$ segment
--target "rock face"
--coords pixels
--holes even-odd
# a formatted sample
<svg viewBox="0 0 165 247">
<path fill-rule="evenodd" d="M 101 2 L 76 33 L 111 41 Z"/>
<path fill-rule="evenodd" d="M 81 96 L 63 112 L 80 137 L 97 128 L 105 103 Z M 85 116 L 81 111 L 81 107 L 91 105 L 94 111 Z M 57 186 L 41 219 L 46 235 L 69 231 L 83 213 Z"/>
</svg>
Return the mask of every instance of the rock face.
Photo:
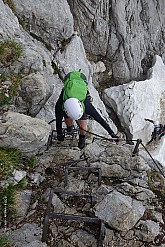
<svg viewBox="0 0 165 247">
<path fill-rule="evenodd" d="M 53 0 L 49 1 L 49 5 L 46 1 L 32 1 L 32 0 L 27 3 L 26 1 L 18 1 L 12 0 L 12 2 L 15 14 L 18 16 L 21 23 L 26 29 L 28 31 L 33 35 L 44 42 L 48 47 L 57 49 L 58 41 L 62 41 L 66 39 L 70 38 L 73 32 L 73 18 L 68 4 L 66 0 Z"/>
<path fill-rule="evenodd" d="M 21 88 L 19 93 L 20 97 L 17 101 L 17 110 L 22 113 L 27 114 L 33 117 L 34 117 L 38 114 L 40 110 L 45 104 L 50 96 L 51 96 L 53 88 L 53 85 L 48 83 L 46 76 L 41 74 L 42 73 L 36 72 L 38 73 L 32 73 L 23 78 L 21 82 Z"/>
<path fill-rule="evenodd" d="M 41 231 L 43 234 L 44 226 L 43 215 L 45 214 L 48 201 L 51 202 L 50 216 L 54 213 L 58 215 L 76 217 L 76 216 L 97 218 L 101 220 L 102 224 L 101 230 L 98 224 L 86 222 L 74 222 L 71 220 L 50 220 L 48 224 L 49 230 L 47 237 L 47 242 L 43 244 L 60 247 L 61 246 L 75 247 L 80 246 L 88 247 L 89 245 L 94 247 L 98 245 L 98 234 L 103 233 L 105 225 L 105 239 L 102 234 L 102 246 L 120 246 L 139 247 L 145 244 L 156 246 L 155 243 L 159 244 L 163 243 L 164 233 L 164 205 L 160 195 L 164 185 L 164 180 L 158 172 L 156 167 L 148 167 L 147 158 L 140 155 L 136 157 L 132 157 L 132 149 L 129 145 L 124 147 L 120 144 L 110 143 L 105 146 L 105 140 L 95 140 L 86 146 L 83 152 L 77 148 L 76 138 L 73 139 L 73 147 L 69 148 L 70 139 L 66 138 L 62 144 L 57 145 L 58 141 L 54 140 L 54 145 L 46 152 L 37 157 L 37 164 L 33 171 L 27 171 L 27 177 L 31 178 L 33 174 L 40 173 L 45 179 L 34 184 L 34 180 L 28 183 L 34 188 L 32 192 L 25 190 L 18 193 L 17 207 L 19 207 L 17 218 L 23 215 L 28 207 L 28 211 L 22 225 L 16 229 L 9 232 L 9 238 L 14 241 L 16 246 L 33 246 L 41 241 Z M 101 180 L 98 184 L 98 174 L 94 168 L 101 168 Z M 54 190 L 52 194 L 52 200 L 49 201 L 52 184 Z M 152 174 L 157 174 L 159 180 L 153 180 Z M 122 167 L 122 176 L 118 177 L 119 171 L 119 167 Z M 31 197 L 31 202 L 29 206 L 29 196 L 24 196 L 28 193 Z M 118 168 L 118 170 L 113 168 L 115 164 Z M 32 223 L 27 225 L 26 221 Z M 91 142 L 91 137 L 87 140 Z M 110 168 L 111 172 L 107 172 Z M 151 187 L 156 189 L 151 190 Z"/>
<path fill-rule="evenodd" d="M 150 65 L 151 60 L 149 59 L 155 54 L 162 54 L 163 62 L 165 59 L 165 55 L 164 51 L 165 43 L 163 38 L 164 32 L 164 28 L 165 4 L 163 0 L 159 1 L 129 1 L 115 0 L 111 1 L 107 0 L 103 1 L 95 1 L 89 2 L 84 0 L 80 2 L 78 1 L 74 1 L 68 0 L 69 4 L 75 20 L 75 27 L 79 34 L 80 33 L 86 50 L 91 56 L 95 56 L 97 58 L 100 56 L 105 57 L 111 61 L 113 73 L 113 78 L 117 84 L 136 79 L 137 80 L 144 78 L 146 71 Z"/>
<path fill-rule="evenodd" d="M 58 186 L 74 192 L 91 194 L 94 198 L 95 207 L 85 200 L 66 199 L 58 194 L 53 194 L 52 208 L 60 213 L 87 215 L 94 215 L 106 223 L 105 246 L 120 246 L 139 247 L 147 244 L 154 246 L 163 244 L 165 232 L 164 223 L 165 218 L 163 205 L 164 191 L 164 149 L 165 141 L 161 140 L 159 147 L 155 147 L 151 150 L 153 155 L 160 161 L 161 175 L 159 169 L 146 155 L 146 150 L 141 148 L 138 155 L 132 153 L 134 146 L 126 144 L 125 139 L 117 144 L 108 140 L 97 139 L 93 134 L 88 136 L 85 150 L 79 150 L 77 146 L 78 135 L 75 142 L 67 136 L 64 142 L 60 143 L 54 138 L 53 149 L 41 155 L 47 142 L 51 126 L 47 123 L 55 118 L 54 107 L 63 86 L 63 77 L 72 70 L 81 70 L 87 77 L 89 90 L 93 99 L 93 104 L 111 126 L 115 133 L 120 131 L 130 139 L 141 138 L 145 144 L 150 137 L 152 126 L 144 123 L 144 117 L 164 122 L 165 94 L 165 86 L 164 82 L 165 70 L 164 62 L 165 58 L 164 28 L 165 22 L 165 0 L 132 0 L 128 1 L 118 0 L 91 1 L 51 0 L 34 1 L 16 0 L 4 1 L 0 0 L 0 41 L 13 40 L 22 47 L 23 53 L 16 61 L 9 65 L 5 66 L 1 58 L 0 63 L 0 97 L 3 96 L 4 85 L 11 85 L 14 81 L 13 76 L 19 80 L 19 85 L 13 97 L 9 103 L 0 105 L 0 147 L 17 148 L 24 154 L 28 156 L 35 155 L 39 159 L 36 167 L 18 170 L 9 180 L 0 181 L 3 188 L 12 181 L 19 183 L 22 176 L 26 179 L 32 189 L 29 197 L 25 198 L 26 190 L 18 196 L 18 205 L 22 211 L 19 215 L 32 224 L 25 224 L 11 233 L 11 237 L 17 247 L 47 246 L 46 242 L 41 244 L 41 235 L 42 229 L 35 224 L 43 225 L 43 216 L 47 206 L 42 200 L 52 186 Z M 86 225 L 80 227 L 73 224 L 61 226 L 61 222 L 56 222 L 50 226 L 52 246 L 76 246 L 97 246 L 96 229 Z M 87 168 L 97 167 L 102 175 L 101 185 L 98 181 L 98 174 L 78 171 L 68 172 L 68 184 L 64 186 L 62 171 L 65 167 L 59 168 L 58 164 L 70 160 L 83 159 Z M 89 131 L 99 134 L 107 134 L 96 122 L 88 120 Z M 53 170 L 53 178 L 46 173 L 46 167 Z M 117 120 L 114 124 L 108 116 L 113 116 L 113 121 Z M 81 160 L 80 169 L 85 164 Z"/>
<path fill-rule="evenodd" d="M 25 154 L 36 154 L 47 142 L 48 137 L 50 130 L 50 126 L 44 121 L 36 118 L 32 118 L 28 116 L 14 112 L 8 112 L 3 115 L 1 120 L 0 129 L 0 147 L 13 147 L 18 149 L 24 153 Z"/>
<path fill-rule="evenodd" d="M 164 78 L 165 74 L 165 66 L 160 57 L 156 55 L 153 66 L 148 72 L 148 79 L 144 81 L 133 81 L 129 83 L 118 86 L 105 89 L 103 94 L 103 98 L 107 106 L 111 107 L 116 112 L 118 117 L 120 120 L 123 130 L 127 135 L 127 139 L 138 139 L 138 138 L 142 139 L 145 144 L 150 139 L 151 133 L 153 130 L 153 125 L 145 122 L 143 118 L 147 118 L 164 123 L 165 118 L 162 115 L 163 106 L 162 105 L 163 97 L 165 90 Z M 156 151 L 153 152 L 159 161 L 161 162 L 163 158 L 158 154 L 162 152 L 163 145 L 161 142 L 161 147 L 159 144 Z"/>
<path fill-rule="evenodd" d="M 145 208 L 142 203 L 141 203 L 136 200 L 132 199 L 129 197 L 125 196 L 120 193 L 116 191 L 113 191 L 113 192 L 107 195 L 100 203 L 96 204 L 95 209 L 95 215 L 106 222 L 107 224 L 117 230 L 122 231 L 127 231 L 132 228 L 143 215 L 145 210 Z"/>
<path fill-rule="evenodd" d="M 132 1 L 128 3 L 121 1 L 107 1 L 101 2 L 97 1 L 90 3 L 83 1 L 79 2 L 65 1 L 50 1 L 48 5 L 45 1 L 39 3 L 12 0 L 9 6 L 0 1 L 1 40 L 5 40 L 8 36 L 23 46 L 23 54 L 18 61 L 7 68 L 0 66 L 0 73 L 9 73 L 13 72 L 20 76 L 21 73 L 21 81 L 19 89 L 13 103 L 16 111 L 34 117 L 36 116 L 48 122 L 55 118 L 54 113 L 54 106 L 63 84 L 61 80 L 69 71 L 76 69 L 80 69 L 87 76 L 89 84 L 89 89 L 94 99 L 94 104 L 99 111 L 108 122 L 114 131 L 118 132 L 113 123 L 109 119 L 104 106 L 98 94 L 93 85 L 99 87 L 97 80 L 100 81 L 100 78 L 106 81 L 107 88 L 111 86 L 112 78 L 119 84 L 129 81 L 133 78 L 137 78 L 141 79 L 147 76 L 147 80 L 138 82 L 134 81 L 117 87 L 112 87 L 104 91 L 103 98 L 108 108 L 111 116 L 111 108 L 116 115 L 123 132 L 130 138 L 142 138 L 145 144 L 148 141 L 152 128 L 148 125 L 144 127 L 143 117 L 159 118 L 163 121 L 160 115 L 163 108 L 158 101 L 164 102 L 164 88 L 163 79 L 164 68 L 160 57 L 156 56 L 156 61 L 154 66 L 147 75 L 147 69 L 151 64 L 153 55 L 159 53 L 164 60 L 164 54 L 163 52 L 164 42 L 162 37 L 163 33 L 164 4 L 161 0 L 158 5 L 154 1 L 141 2 Z M 89 121 L 89 129 L 106 134 L 101 127 L 96 123 Z M 156 151 L 155 155 L 162 163 L 161 152 Z M 6 110 L 14 110 L 9 105 Z M 99 61 L 96 64 L 90 60 Z M 73 25 L 77 31 L 77 34 L 73 29 Z M 96 81 L 92 82 L 93 77 Z M 145 12 L 148 7 L 149 11 Z"/>
</svg>

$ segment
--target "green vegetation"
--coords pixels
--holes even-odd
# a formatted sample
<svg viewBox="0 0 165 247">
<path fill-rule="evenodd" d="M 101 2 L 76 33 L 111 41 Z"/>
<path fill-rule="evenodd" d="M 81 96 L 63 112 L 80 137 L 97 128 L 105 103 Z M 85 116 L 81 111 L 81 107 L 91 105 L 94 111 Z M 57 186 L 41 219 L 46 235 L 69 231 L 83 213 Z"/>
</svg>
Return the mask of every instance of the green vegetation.
<svg viewBox="0 0 165 247">
<path fill-rule="evenodd" d="M 14 245 L 10 242 L 6 236 L 0 236 L 0 247 L 14 247 Z"/>
<path fill-rule="evenodd" d="M 32 168 L 34 168 L 36 164 L 36 157 L 34 156 L 32 156 L 28 161 L 29 166 Z"/>
<path fill-rule="evenodd" d="M 11 10 L 12 9 L 14 13 L 15 8 L 14 5 L 11 0 L 3 0 L 3 1 L 6 5 L 7 3 Z"/>
<path fill-rule="evenodd" d="M 13 221 L 16 216 L 17 211 L 16 206 L 16 201 L 15 195 L 17 190 L 24 189 L 28 186 L 28 182 L 26 178 L 25 176 L 24 178 L 15 185 L 12 183 L 9 184 L 4 186 L 0 185 L 0 218 L 2 222 L 2 227 L 6 221 L 8 226 L 9 222 L 13 222 Z M 24 164 L 25 170 L 27 169 L 32 170 L 36 164 L 36 158 L 37 157 L 33 156 L 30 158 L 23 157 L 23 156 L 19 150 L 12 148 L 0 148 L 0 179 L 7 179 L 12 173 L 14 169 L 18 169 L 20 168 L 20 164 Z M 2 237 L 0 237 L 0 246 L 7 247 L 12 247 L 11 243 L 8 242 L 6 238 Z M 44 200 L 43 195 L 38 195 L 37 193 L 37 199 L 42 202 Z"/>
<path fill-rule="evenodd" d="M 37 157 L 33 156 L 31 158 L 24 160 L 24 162 L 27 170 L 28 169 L 29 171 L 33 171 L 33 169 L 36 165 L 36 158 Z"/>
<path fill-rule="evenodd" d="M 15 185 L 14 184 L 10 184 L 6 187 L 8 188 L 4 188 L 0 186 L 0 215 L 4 220 L 5 208 L 6 207 L 6 220 L 8 221 L 13 218 L 16 214 L 15 199 L 15 195 L 17 190 L 24 189 L 27 185 L 28 183 L 26 178 L 24 177 L 19 183 Z M 5 204 L 6 202 L 6 205 Z"/>
<path fill-rule="evenodd" d="M 2 106 L 11 103 L 14 98 L 14 96 L 16 96 L 20 85 L 21 77 L 20 75 L 17 75 L 13 73 L 9 74 L 11 75 L 7 75 L 4 73 L 0 75 L 0 106 Z M 7 84 L 6 82 L 7 80 Z"/>
<path fill-rule="evenodd" d="M 45 203 L 45 198 L 43 194 L 37 194 L 33 196 L 34 201 L 38 200 L 39 203 Z"/>
<path fill-rule="evenodd" d="M 10 176 L 12 175 L 14 169 L 18 169 L 20 168 L 20 164 L 24 164 L 25 170 L 27 169 L 32 170 L 36 164 L 36 158 L 37 157 L 33 156 L 30 158 L 23 157 L 20 151 L 16 149 L 12 148 L 0 148 L 0 179 L 6 179 Z M 0 187 L 0 219 L 2 219 L 2 223 L 4 223 L 4 219 L 6 218 L 7 221 L 12 220 L 16 214 L 15 201 L 15 196 L 16 190 L 24 189 L 24 188 L 28 186 L 28 182 L 25 176 L 21 181 L 15 185 L 11 183 L 7 187 L 1 186 Z M 41 197 L 40 195 L 38 200 L 43 200 L 42 195 Z M 5 216 L 5 210 L 6 212 L 6 217 L 3 216 Z M 1 244 L 0 247 L 2 246 Z"/>
<path fill-rule="evenodd" d="M 31 156 L 33 157 L 27 159 L 23 158 L 21 153 L 19 150 L 12 148 L 2 148 L 1 146 L 0 151 L 0 179 L 6 179 L 11 175 L 14 169 L 19 169 L 20 165 L 18 164 L 23 163 L 26 170 L 32 171 L 36 164 L 36 158 L 35 156 Z M 24 179 L 22 182 L 22 184 L 26 184 L 27 183 Z"/>
<path fill-rule="evenodd" d="M 25 176 L 21 181 L 20 180 L 16 186 L 17 188 L 22 189 L 26 188 L 28 184 L 28 182 Z"/>
<path fill-rule="evenodd" d="M 3 189 L 5 188 L 0 187 L 0 215 L 4 216 L 5 200 L 5 196 L 6 198 L 6 202 L 7 202 L 6 204 L 7 210 L 6 214 L 7 212 L 7 219 L 11 218 L 15 213 L 14 205 L 15 199 L 14 201 L 15 187 L 13 184 L 9 184 L 7 188 Z"/>
<path fill-rule="evenodd" d="M 22 162 L 21 152 L 16 149 L 12 148 L 0 148 L 0 178 L 3 179 L 7 179 L 12 173 L 14 169 L 14 168 L 18 168 L 20 163 Z"/>
<path fill-rule="evenodd" d="M 23 50 L 20 44 L 19 45 L 16 41 L 8 39 L 9 40 L 5 40 L 1 42 L 0 43 L 0 61 L 3 65 L 7 67 L 8 66 L 9 66 L 20 58 L 23 53 Z"/>
<path fill-rule="evenodd" d="M 165 204 L 165 185 L 161 191 L 161 199 Z"/>
<path fill-rule="evenodd" d="M 30 32 L 30 24 L 27 20 L 26 21 L 24 17 L 19 17 L 18 15 L 18 19 L 20 24 L 26 32 Z"/>
</svg>

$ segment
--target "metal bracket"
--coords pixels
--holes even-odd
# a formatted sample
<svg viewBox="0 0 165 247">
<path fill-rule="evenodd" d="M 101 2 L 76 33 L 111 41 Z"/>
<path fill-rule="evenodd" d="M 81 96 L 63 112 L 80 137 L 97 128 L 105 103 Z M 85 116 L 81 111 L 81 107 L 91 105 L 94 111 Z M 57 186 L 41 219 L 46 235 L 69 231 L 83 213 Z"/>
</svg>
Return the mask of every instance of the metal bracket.
<svg viewBox="0 0 165 247">
<path fill-rule="evenodd" d="M 138 154 L 139 150 L 139 146 L 142 142 L 142 140 L 141 139 L 137 139 L 135 147 L 132 153 L 132 156 L 136 156 L 134 155 Z"/>
<path fill-rule="evenodd" d="M 74 127 L 72 133 L 67 133 L 67 128 L 63 128 L 62 131 L 65 137 L 68 136 L 66 137 L 71 137 L 70 140 L 70 147 L 74 146 L 73 145 L 73 141 L 76 137 L 79 129 Z M 53 140 L 56 139 L 56 130 L 51 130 L 51 134 L 50 132 L 46 146 L 46 150 L 48 151 L 49 149 L 53 144 Z"/>
<path fill-rule="evenodd" d="M 103 247 L 103 243 L 105 235 L 105 226 L 103 221 L 97 218 L 84 216 L 75 215 L 63 214 L 52 212 L 51 211 L 51 206 L 53 195 L 53 193 L 70 195 L 80 197 L 86 198 L 90 198 L 92 203 L 93 201 L 92 196 L 90 195 L 84 194 L 80 194 L 75 192 L 63 190 L 59 188 L 55 188 L 57 189 L 52 189 L 50 192 L 49 198 L 47 206 L 46 213 L 44 220 L 43 227 L 42 242 L 44 242 L 47 240 L 47 236 L 49 221 L 50 219 L 54 219 L 66 220 L 82 222 L 88 222 L 97 224 L 99 226 L 99 230 L 98 243 L 97 242 L 98 247 Z"/>
</svg>

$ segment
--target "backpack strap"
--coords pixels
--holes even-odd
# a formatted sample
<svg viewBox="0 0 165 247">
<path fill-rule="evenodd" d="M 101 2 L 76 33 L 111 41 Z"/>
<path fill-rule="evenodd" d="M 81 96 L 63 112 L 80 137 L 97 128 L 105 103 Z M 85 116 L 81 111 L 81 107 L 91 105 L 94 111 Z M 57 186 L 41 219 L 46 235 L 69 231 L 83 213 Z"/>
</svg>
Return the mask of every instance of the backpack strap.
<svg viewBox="0 0 165 247">
<path fill-rule="evenodd" d="M 85 75 L 84 74 L 80 72 L 80 77 L 84 80 L 87 85 L 88 85 L 87 79 Z M 70 72 L 64 77 L 64 81 L 68 78 L 71 76 L 69 75 L 73 72 Z"/>
<path fill-rule="evenodd" d="M 66 79 L 70 77 L 70 73 L 72 72 L 69 72 L 64 78 L 64 83 Z"/>
<path fill-rule="evenodd" d="M 88 85 L 86 76 L 82 73 L 81 73 L 80 77 L 83 79 L 86 84 L 87 85 Z"/>
</svg>

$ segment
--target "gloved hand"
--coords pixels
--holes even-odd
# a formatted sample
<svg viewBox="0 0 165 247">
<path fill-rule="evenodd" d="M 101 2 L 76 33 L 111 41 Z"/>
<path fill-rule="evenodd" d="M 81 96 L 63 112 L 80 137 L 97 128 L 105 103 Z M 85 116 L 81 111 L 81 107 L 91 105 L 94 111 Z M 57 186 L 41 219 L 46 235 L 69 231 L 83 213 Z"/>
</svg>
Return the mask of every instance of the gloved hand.
<svg viewBox="0 0 165 247">
<path fill-rule="evenodd" d="M 112 138 L 117 138 L 114 140 L 117 144 L 119 141 L 119 137 L 113 133 L 111 135 Z"/>
<path fill-rule="evenodd" d="M 64 141 L 64 135 L 62 134 L 57 134 L 57 137 L 58 141 Z"/>
</svg>

